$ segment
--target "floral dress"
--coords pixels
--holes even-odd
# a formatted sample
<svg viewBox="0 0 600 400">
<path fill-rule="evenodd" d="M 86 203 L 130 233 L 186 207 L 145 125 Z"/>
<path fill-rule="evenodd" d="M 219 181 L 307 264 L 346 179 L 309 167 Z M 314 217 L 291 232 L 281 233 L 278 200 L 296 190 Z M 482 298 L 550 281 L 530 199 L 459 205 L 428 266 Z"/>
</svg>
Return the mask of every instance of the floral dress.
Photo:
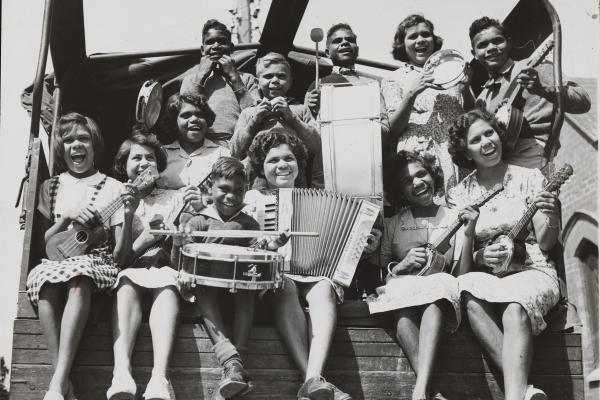
<svg viewBox="0 0 600 400">
<path fill-rule="evenodd" d="M 386 285 L 377 289 L 377 298 L 369 302 L 369 309 L 372 314 L 428 304 L 444 299 L 451 305 L 454 312 L 444 314 L 444 328 L 449 332 L 455 331 L 461 321 L 458 279 L 447 273 L 443 272 L 425 276 L 407 275 L 398 275 L 387 279 Z M 383 236 L 381 247 L 381 263 L 384 268 L 392 261 L 401 261 L 406 256 L 410 249 L 422 246 L 427 243 L 432 243 L 456 220 L 457 215 L 453 210 L 440 206 L 435 217 L 429 218 L 414 218 L 410 208 L 406 208 L 394 216 L 385 220 Z M 455 252 L 451 250 L 453 259 L 457 259 Z"/>
<path fill-rule="evenodd" d="M 436 156 L 444 173 L 444 183 L 446 191 L 458 183 L 458 168 L 452 161 L 447 149 L 448 137 L 447 130 L 452 121 L 463 113 L 462 98 L 456 86 L 445 90 L 438 90 L 431 88 L 427 88 L 417 96 L 414 102 L 407 127 L 400 137 L 397 150 L 404 150 L 430 153 Z M 388 115 L 390 119 L 399 107 L 405 95 L 422 72 L 422 68 L 405 63 L 398 69 L 382 80 L 381 89 L 385 102 Z"/>
<path fill-rule="evenodd" d="M 480 299 L 493 303 L 505 303 L 514 302 L 519 304 L 526 310 L 531 322 L 533 335 L 537 335 L 546 328 L 544 317 L 547 313 L 559 300 L 559 283 L 554 264 L 546 252 L 542 251 L 536 241 L 534 234 L 530 234 L 526 242 L 527 257 L 525 263 L 528 270 L 500 278 L 486 272 L 470 272 L 459 277 L 460 292 L 465 291 Z M 480 208 L 480 215 L 476 227 L 475 250 L 484 248 L 489 241 L 498 235 L 508 233 L 524 213 L 527 207 L 527 200 L 543 189 L 544 178 L 540 170 L 509 165 L 503 180 L 504 190 Z M 451 190 L 448 196 L 448 204 L 460 207 L 468 205 L 470 201 L 482 195 L 487 190 L 479 184 L 474 171 Z"/>
<path fill-rule="evenodd" d="M 127 278 L 137 285 L 142 287 L 151 289 L 172 286 L 177 287 L 177 266 L 171 266 L 170 257 L 170 248 L 165 248 L 165 239 L 150 247 L 127 268 L 123 269 L 119 274 L 113 288 L 118 288 L 123 282 L 123 278 Z M 151 220 L 161 216 L 164 222 L 171 220 L 171 213 L 177 212 L 177 205 L 183 204 L 183 193 L 180 191 L 160 189 L 154 189 L 150 194 L 141 200 L 134 216 L 132 230 L 135 239 L 145 230 L 150 229 Z"/>
</svg>

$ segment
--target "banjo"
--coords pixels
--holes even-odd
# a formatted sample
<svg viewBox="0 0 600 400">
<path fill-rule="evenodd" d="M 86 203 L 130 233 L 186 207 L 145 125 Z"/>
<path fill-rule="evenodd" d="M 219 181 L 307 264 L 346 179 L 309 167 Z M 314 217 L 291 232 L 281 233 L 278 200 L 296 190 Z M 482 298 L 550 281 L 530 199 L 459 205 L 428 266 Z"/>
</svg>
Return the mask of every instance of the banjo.
<svg viewBox="0 0 600 400">
<path fill-rule="evenodd" d="M 528 233 L 527 224 L 530 222 L 537 210 L 535 203 L 531 203 L 519 221 L 513 227 L 508 234 L 499 236 L 491 243 L 497 243 L 502 245 L 509 253 L 502 263 L 493 269 L 492 272 L 495 276 L 501 277 L 526 270 L 525 263 L 527 256 L 525 245 L 525 239 Z M 566 164 L 552 176 L 550 182 L 545 186 L 543 190 L 548 192 L 557 191 L 573 173 L 572 165 Z"/>
</svg>

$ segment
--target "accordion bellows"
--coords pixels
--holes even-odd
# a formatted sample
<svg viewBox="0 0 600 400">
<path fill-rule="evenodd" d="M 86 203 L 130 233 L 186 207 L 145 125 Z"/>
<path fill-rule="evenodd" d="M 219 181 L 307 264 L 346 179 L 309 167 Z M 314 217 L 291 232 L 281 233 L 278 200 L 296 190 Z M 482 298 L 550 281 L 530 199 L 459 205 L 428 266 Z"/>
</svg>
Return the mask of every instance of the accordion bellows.
<svg viewBox="0 0 600 400">
<path fill-rule="evenodd" d="M 379 207 L 371 202 L 346 195 L 317 189 L 279 189 L 267 197 L 262 210 L 257 209 L 255 217 L 264 230 L 319 231 L 319 237 L 292 237 L 286 245 L 278 250 L 285 258 L 284 272 L 304 276 L 325 276 L 347 288 L 350 284 L 370 232 L 379 212 Z"/>
</svg>

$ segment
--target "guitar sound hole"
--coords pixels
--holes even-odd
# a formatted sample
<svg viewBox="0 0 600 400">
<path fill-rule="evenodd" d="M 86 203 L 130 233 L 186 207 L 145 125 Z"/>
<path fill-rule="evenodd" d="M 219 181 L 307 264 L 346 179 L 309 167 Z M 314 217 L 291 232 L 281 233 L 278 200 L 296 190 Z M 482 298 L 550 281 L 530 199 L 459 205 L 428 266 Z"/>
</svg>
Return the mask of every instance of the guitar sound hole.
<svg viewBox="0 0 600 400">
<path fill-rule="evenodd" d="M 75 236 L 76 241 L 80 243 L 83 243 L 87 242 L 88 238 L 88 234 L 84 231 L 78 231 Z"/>
</svg>

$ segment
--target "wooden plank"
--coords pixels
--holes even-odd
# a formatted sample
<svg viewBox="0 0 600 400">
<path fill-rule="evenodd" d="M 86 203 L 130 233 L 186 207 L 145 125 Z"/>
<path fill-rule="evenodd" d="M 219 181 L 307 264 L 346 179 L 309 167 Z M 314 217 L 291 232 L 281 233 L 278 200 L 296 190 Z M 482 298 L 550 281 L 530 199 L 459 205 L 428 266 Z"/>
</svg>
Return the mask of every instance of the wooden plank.
<svg viewBox="0 0 600 400">
<path fill-rule="evenodd" d="M 337 327 L 333 341 L 338 342 L 391 343 L 395 343 L 393 331 L 389 329 L 378 328 Z M 577 333 L 554 333 L 548 332 L 534 338 L 535 347 L 581 347 L 581 335 Z M 178 338 L 209 338 L 201 324 L 181 324 L 178 331 Z M 37 320 L 16 319 L 14 326 L 15 334 L 41 334 L 41 328 Z M 256 325 L 251 329 L 250 339 L 263 340 L 280 340 L 276 331 L 272 326 Z M 461 344 L 473 344 L 476 340 L 472 332 L 465 330 L 460 330 L 452 335 L 445 335 L 443 342 L 454 345 Z M 88 325 L 85 336 L 111 336 L 110 325 L 104 321 L 95 325 Z M 150 337 L 151 333 L 147 323 L 143 323 L 137 337 Z"/>
<path fill-rule="evenodd" d="M 414 384 L 414 374 L 407 372 L 363 372 L 331 371 L 326 374 L 328 379 L 350 393 L 355 399 L 375 400 L 409 398 Z M 437 386 L 450 398 L 474 400 L 499 400 L 504 397 L 492 374 L 448 374 L 435 374 L 434 380 Z M 296 371 L 271 369 L 250 370 L 255 390 L 245 397 L 250 400 L 267 399 L 289 400 L 296 399 L 296 392 L 300 384 L 300 376 Z M 171 373 L 173 389 L 178 400 L 213 399 L 217 384 L 220 378 L 220 370 L 213 368 L 174 368 Z M 11 400 L 39 400 L 50 379 L 50 367 L 36 366 L 17 366 L 13 371 L 13 377 L 11 385 Z M 112 371 L 111 367 L 76 367 L 72 375 L 77 395 L 80 399 L 93 400 L 105 399 L 105 391 L 110 383 Z M 552 400 L 583 400 L 583 379 L 566 376 L 554 376 L 540 375 L 531 377 L 532 382 L 546 391 Z M 139 384 L 139 394 L 142 390 L 150 375 L 151 367 L 134 369 L 134 376 Z"/>
</svg>

